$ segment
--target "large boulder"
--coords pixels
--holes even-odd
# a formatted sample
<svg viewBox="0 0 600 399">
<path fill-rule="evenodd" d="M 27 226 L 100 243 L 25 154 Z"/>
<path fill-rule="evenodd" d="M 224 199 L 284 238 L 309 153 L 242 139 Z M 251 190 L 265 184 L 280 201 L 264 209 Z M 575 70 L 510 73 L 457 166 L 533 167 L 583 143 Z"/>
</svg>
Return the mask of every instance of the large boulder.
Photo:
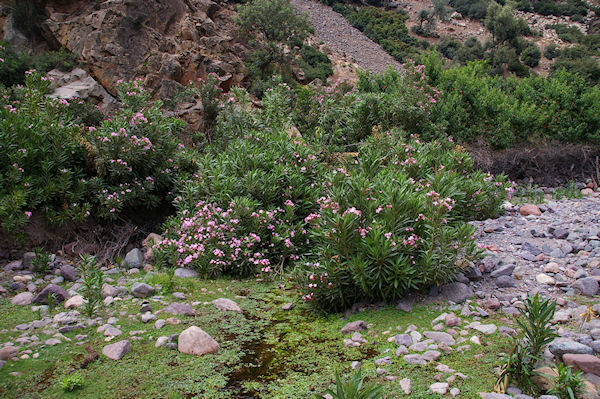
<svg viewBox="0 0 600 399">
<path fill-rule="evenodd" d="M 357 321 L 347 323 L 343 328 L 342 326 L 341 333 L 344 334 L 348 334 L 354 332 L 363 331 L 368 329 L 367 325 L 364 321 L 360 320 L 359 320 Z"/>
<path fill-rule="evenodd" d="M 192 326 L 180 333 L 178 339 L 178 348 L 179 352 L 189 354 L 198 355 L 202 355 L 216 353 L 219 348 L 219 344 L 208 334 L 200 328 L 195 326 Z"/>
<path fill-rule="evenodd" d="M 591 347 L 575 341 L 567 339 L 559 338 L 550 343 L 548 347 L 549 351 L 555 356 L 559 359 L 562 359 L 564 354 L 584 354 L 593 355 L 594 351 Z"/>
<path fill-rule="evenodd" d="M 172 303 L 166 307 L 161 311 L 164 313 L 168 313 L 176 315 L 194 316 L 195 312 L 193 308 L 188 304 L 184 303 Z"/>
<path fill-rule="evenodd" d="M 598 293 L 599 289 L 599 283 L 595 278 L 591 277 L 585 277 L 587 278 L 582 278 L 573 283 L 572 288 L 574 289 L 583 295 L 590 297 L 594 296 Z"/>
<path fill-rule="evenodd" d="M 34 303 L 41 304 L 48 304 L 48 297 L 51 293 L 54 294 L 55 300 L 58 302 L 63 302 L 70 297 L 67 292 L 61 287 L 57 285 L 53 284 L 49 284 L 44 288 L 39 293 L 33 300 Z"/>
</svg>

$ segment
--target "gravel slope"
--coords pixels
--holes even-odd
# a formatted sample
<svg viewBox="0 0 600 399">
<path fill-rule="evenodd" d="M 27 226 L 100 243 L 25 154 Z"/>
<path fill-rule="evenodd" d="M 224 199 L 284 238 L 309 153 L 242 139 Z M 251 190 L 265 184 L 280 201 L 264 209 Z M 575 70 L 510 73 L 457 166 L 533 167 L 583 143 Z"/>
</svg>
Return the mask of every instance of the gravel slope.
<svg viewBox="0 0 600 399">
<path fill-rule="evenodd" d="M 314 35 L 316 39 L 325 43 L 332 51 L 337 53 L 342 57 L 346 56 L 360 67 L 370 71 L 383 72 L 392 64 L 396 69 L 400 69 L 400 63 L 381 48 L 381 46 L 371 40 L 356 28 L 352 27 L 344 17 L 334 11 L 329 7 L 317 1 L 307 0 L 291 0 L 292 5 L 300 12 L 307 13 L 310 21 L 315 30 Z"/>
</svg>

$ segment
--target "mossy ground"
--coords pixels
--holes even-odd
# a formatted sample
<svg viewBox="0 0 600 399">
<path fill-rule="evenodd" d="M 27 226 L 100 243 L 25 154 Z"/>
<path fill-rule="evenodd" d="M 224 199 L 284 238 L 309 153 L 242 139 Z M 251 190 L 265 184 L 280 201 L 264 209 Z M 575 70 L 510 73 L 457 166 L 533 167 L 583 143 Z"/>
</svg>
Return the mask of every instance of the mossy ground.
<svg viewBox="0 0 600 399">
<path fill-rule="evenodd" d="M 410 366 L 394 355 L 395 344 L 386 342 L 388 338 L 411 324 L 418 326 L 420 331 L 431 328 L 431 321 L 445 310 L 445 305 L 435 304 L 418 306 L 410 314 L 390 308 L 364 310 L 344 320 L 341 315 L 318 315 L 299 302 L 294 287 L 286 283 L 223 280 L 209 281 L 187 279 L 178 281 L 174 290 L 187 294 L 186 302 L 201 301 L 195 317 L 177 316 L 183 323 L 155 329 L 152 323 L 144 324 L 138 318 L 120 317 L 118 322 L 123 334 L 113 340 L 130 339 L 133 349 L 119 361 L 113 361 L 102 355 L 82 370 L 81 365 L 87 355 L 86 344 L 101 353 L 105 337 L 93 327 L 64 334 L 74 341 L 49 347 L 39 346 L 31 349 L 39 354 L 39 358 L 8 362 L 0 371 L 0 398 L 9 398 L 309 398 L 333 386 L 336 372 L 349 375 L 351 361 L 361 361 L 363 373 L 368 379 L 385 385 L 385 398 L 404 397 L 397 380 L 391 381 L 376 376 L 374 359 L 391 355 L 392 364 L 382 366 L 392 375 L 413 380 L 413 398 L 439 397 L 428 392 L 429 385 L 435 382 L 435 363 L 424 367 Z M 472 345 L 467 352 L 445 355 L 438 360 L 468 377 L 465 381 L 458 378 L 450 386 L 460 388 L 462 398 L 479 398 L 478 392 L 491 391 L 495 378 L 495 368 L 501 364 L 500 353 L 509 350 L 510 340 L 497 334 L 481 337 L 483 346 Z M 190 325 L 198 325 L 221 343 L 218 354 L 201 357 L 188 355 L 164 348 L 154 348 L 157 336 L 179 333 Z M 40 317 L 28 308 L 11 305 L 9 299 L 0 299 L 1 325 L 9 331 L 0 335 L 0 342 L 11 341 L 22 333 L 13 331 L 16 324 L 32 321 Z M 346 322 L 362 319 L 373 327 L 364 336 L 370 342 L 358 348 L 344 348 L 340 329 Z M 118 301 L 102 311 L 105 319 L 122 311 L 138 316 L 139 303 Z M 219 297 L 233 298 L 244 310 L 243 314 L 217 311 L 209 301 Z M 72 371 L 78 371 L 84 378 L 84 387 L 71 393 L 63 392 L 61 380 Z M 78 346 L 73 338 L 77 334 L 89 334 L 89 343 Z M 282 305 L 294 301 L 297 305 L 290 311 L 281 310 Z M 129 332 L 143 330 L 140 340 L 133 340 Z M 165 307 L 159 303 L 151 301 L 154 312 Z M 37 330 L 36 334 L 42 342 L 49 337 Z M 160 275 L 149 278 L 155 283 L 165 277 Z M 169 293 L 163 297 L 168 302 L 175 301 Z M 171 315 L 158 315 L 165 318 Z"/>
</svg>

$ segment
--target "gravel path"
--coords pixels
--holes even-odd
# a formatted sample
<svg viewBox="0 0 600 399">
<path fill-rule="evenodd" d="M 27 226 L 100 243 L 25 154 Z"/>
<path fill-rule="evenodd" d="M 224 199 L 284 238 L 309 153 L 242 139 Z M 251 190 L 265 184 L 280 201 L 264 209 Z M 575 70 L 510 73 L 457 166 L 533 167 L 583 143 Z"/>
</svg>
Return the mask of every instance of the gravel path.
<svg viewBox="0 0 600 399">
<path fill-rule="evenodd" d="M 351 26 L 347 20 L 341 15 L 334 11 L 329 7 L 317 1 L 307 0 L 291 0 L 292 5 L 299 11 L 307 13 L 310 21 L 315 31 L 315 37 L 329 47 L 331 51 L 338 53 L 341 57 L 346 56 L 360 67 L 370 71 L 383 72 L 392 64 L 396 69 L 400 69 L 400 64 L 379 45 L 368 38 L 361 32 L 357 29 Z"/>
</svg>

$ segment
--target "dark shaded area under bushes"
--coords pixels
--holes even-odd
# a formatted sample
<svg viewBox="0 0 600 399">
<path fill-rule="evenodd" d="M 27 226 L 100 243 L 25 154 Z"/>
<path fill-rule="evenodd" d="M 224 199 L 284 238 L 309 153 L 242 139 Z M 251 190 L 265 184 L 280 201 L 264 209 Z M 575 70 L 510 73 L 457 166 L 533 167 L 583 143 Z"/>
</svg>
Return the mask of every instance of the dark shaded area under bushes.
<svg viewBox="0 0 600 399">
<path fill-rule="evenodd" d="M 524 146 L 503 150 L 492 150 L 489 146 L 476 144 L 469 146 L 468 150 L 472 155 L 477 167 L 495 174 L 503 172 L 512 180 L 518 181 L 533 179 L 533 183 L 540 185 L 553 187 L 563 185 L 570 181 L 583 181 L 592 177 L 598 183 L 600 160 L 600 147 L 580 144 L 552 143 Z"/>
</svg>

